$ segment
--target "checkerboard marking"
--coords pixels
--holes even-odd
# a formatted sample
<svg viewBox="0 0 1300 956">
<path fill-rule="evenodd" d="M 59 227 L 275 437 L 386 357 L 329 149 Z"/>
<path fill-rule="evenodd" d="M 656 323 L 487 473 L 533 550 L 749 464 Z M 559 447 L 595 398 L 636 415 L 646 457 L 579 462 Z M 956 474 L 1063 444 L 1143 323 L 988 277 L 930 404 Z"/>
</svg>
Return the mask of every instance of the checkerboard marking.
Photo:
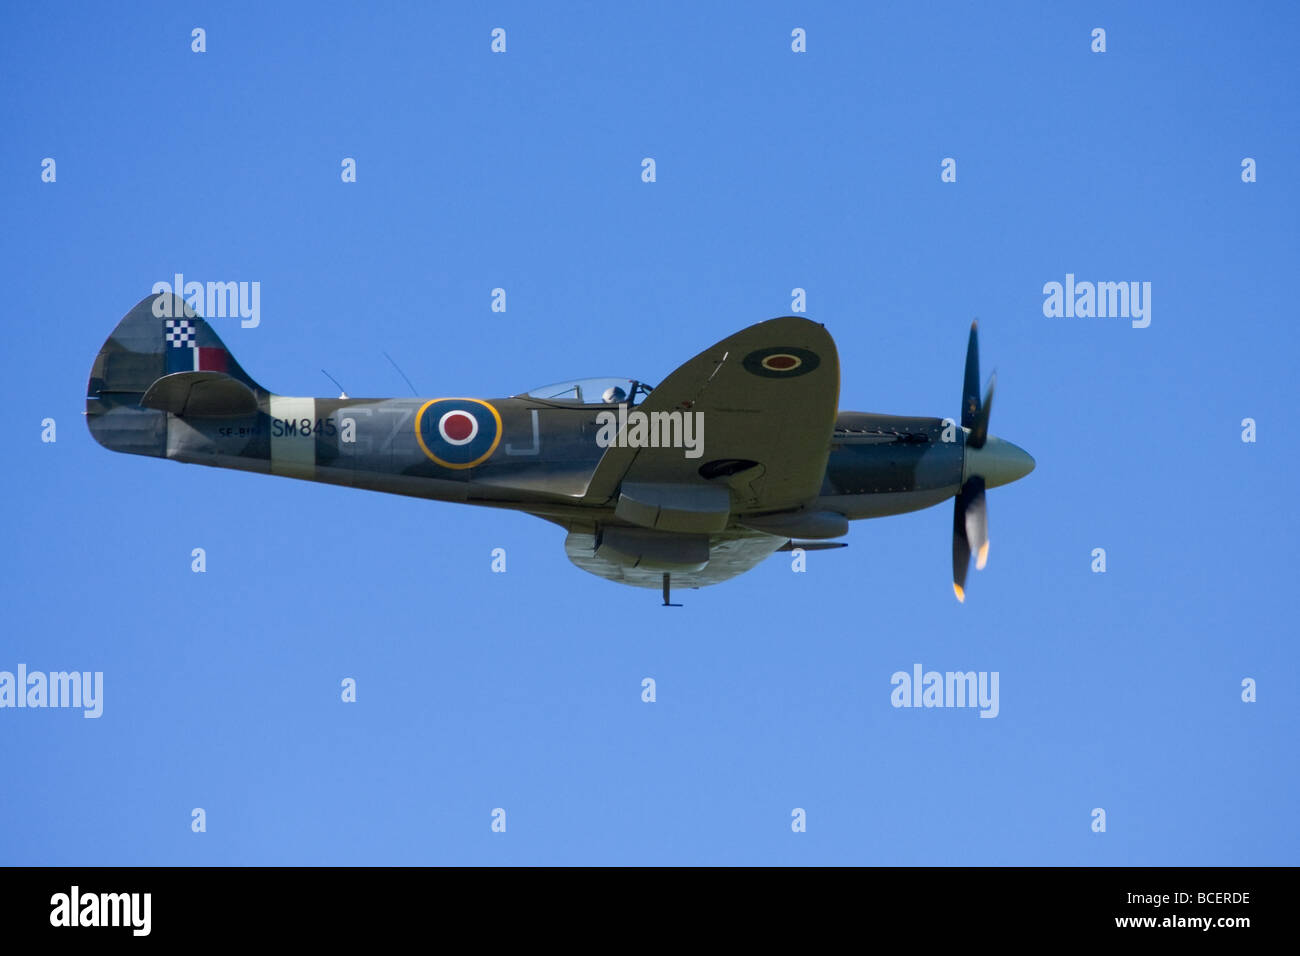
<svg viewBox="0 0 1300 956">
<path fill-rule="evenodd" d="M 178 348 L 185 347 L 196 348 L 195 335 L 195 328 L 185 319 L 176 320 L 168 319 L 166 323 L 165 341 L 169 342 L 172 348 Z"/>
</svg>

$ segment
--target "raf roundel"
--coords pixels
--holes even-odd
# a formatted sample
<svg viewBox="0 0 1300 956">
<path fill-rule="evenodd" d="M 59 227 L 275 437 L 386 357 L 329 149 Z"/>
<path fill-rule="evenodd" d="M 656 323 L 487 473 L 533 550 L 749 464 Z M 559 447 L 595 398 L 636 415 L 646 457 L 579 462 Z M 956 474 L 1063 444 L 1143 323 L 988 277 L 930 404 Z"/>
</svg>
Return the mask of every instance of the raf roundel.
<svg viewBox="0 0 1300 956">
<path fill-rule="evenodd" d="M 415 418 L 414 428 L 420 448 L 429 459 L 442 467 L 457 470 L 472 468 L 487 460 L 495 451 L 500 441 L 502 430 L 501 418 L 494 406 L 484 400 L 465 398 L 433 399 L 422 405 Z"/>
<path fill-rule="evenodd" d="M 777 353 L 763 358 L 760 363 L 764 368 L 770 371 L 787 372 L 797 369 L 802 363 L 802 359 L 787 353 Z"/>
<path fill-rule="evenodd" d="M 438 420 L 438 431 L 443 440 L 452 445 L 459 446 L 470 444 L 478 434 L 479 428 L 478 423 L 474 417 L 467 412 L 456 409 L 445 413 Z"/>
<path fill-rule="evenodd" d="M 760 376 L 774 378 L 785 378 L 796 377 L 813 371 L 820 365 L 820 357 L 810 350 L 794 347 L 771 347 L 750 352 L 743 360 L 743 366 L 747 371 Z"/>
</svg>

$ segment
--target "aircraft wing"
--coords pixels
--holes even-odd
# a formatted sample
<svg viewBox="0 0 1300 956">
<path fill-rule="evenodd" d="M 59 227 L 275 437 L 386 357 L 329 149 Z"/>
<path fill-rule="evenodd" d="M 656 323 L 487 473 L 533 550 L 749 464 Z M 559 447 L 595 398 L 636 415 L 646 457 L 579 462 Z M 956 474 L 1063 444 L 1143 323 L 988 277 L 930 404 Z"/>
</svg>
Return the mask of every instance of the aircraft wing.
<svg viewBox="0 0 1300 956">
<path fill-rule="evenodd" d="M 838 403 L 839 373 L 837 350 L 826 328 L 803 317 L 784 317 L 761 322 L 724 339 L 680 366 L 632 411 L 698 413 L 703 426 L 702 455 L 687 458 L 682 447 L 621 447 L 631 429 L 629 425 L 602 458 L 582 500 L 587 503 L 604 503 L 630 488 L 653 508 L 656 488 L 672 487 L 669 498 L 708 501 L 710 487 L 729 490 L 733 509 L 743 514 L 797 508 L 819 493 L 826 467 Z"/>
</svg>

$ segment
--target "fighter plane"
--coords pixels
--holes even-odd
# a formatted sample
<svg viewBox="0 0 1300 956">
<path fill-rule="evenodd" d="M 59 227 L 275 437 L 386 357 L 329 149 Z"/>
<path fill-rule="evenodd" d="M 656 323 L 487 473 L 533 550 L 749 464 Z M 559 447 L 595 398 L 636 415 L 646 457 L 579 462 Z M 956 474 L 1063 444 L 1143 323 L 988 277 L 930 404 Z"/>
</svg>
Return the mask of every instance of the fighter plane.
<svg viewBox="0 0 1300 956">
<path fill-rule="evenodd" d="M 265 389 L 244 371 L 209 324 L 181 296 L 150 294 L 125 315 L 97 354 L 88 383 L 86 417 L 93 438 L 110 450 L 437 500 L 524 511 L 565 528 L 565 553 L 577 567 L 618 583 L 662 590 L 663 604 L 671 605 L 671 587 L 698 588 L 735 578 L 778 550 L 843 548 L 850 521 L 921 510 L 955 497 L 952 552 L 954 593 L 963 601 L 970 558 L 982 569 L 989 557 L 985 489 L 1017 481 L 1036 467 L 1030 454 L 988 433 L 994 381 L 981 400 L 976 323 L 969 333 L 960 420 L 838 411 L 839 364 L 836 346 L 826 328 L 802 316 L 765 320 L 730 335 L 683 364 L 654 387 L 633 378 L 586 379 L 542 387 L 505 398 L 319 398 L 284 396 Z"/>
</svg>

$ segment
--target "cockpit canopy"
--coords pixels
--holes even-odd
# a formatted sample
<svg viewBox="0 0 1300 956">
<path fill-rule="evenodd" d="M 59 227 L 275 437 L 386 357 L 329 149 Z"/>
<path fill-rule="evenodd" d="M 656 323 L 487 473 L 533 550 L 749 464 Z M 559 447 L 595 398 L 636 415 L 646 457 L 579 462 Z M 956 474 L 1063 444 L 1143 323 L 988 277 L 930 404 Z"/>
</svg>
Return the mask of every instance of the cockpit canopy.
<svg viewBox="0 0 1300 956">
<path fill-rule="evenodd" d="M 552 384 L 536 388 L 515 397 L 531 398 L 551 402 L 570 404 L 599 405 L 638 404 L 652 390 L 650 386 L 632 379 L 608 377 L 599 377 Z"/>
</svg>

